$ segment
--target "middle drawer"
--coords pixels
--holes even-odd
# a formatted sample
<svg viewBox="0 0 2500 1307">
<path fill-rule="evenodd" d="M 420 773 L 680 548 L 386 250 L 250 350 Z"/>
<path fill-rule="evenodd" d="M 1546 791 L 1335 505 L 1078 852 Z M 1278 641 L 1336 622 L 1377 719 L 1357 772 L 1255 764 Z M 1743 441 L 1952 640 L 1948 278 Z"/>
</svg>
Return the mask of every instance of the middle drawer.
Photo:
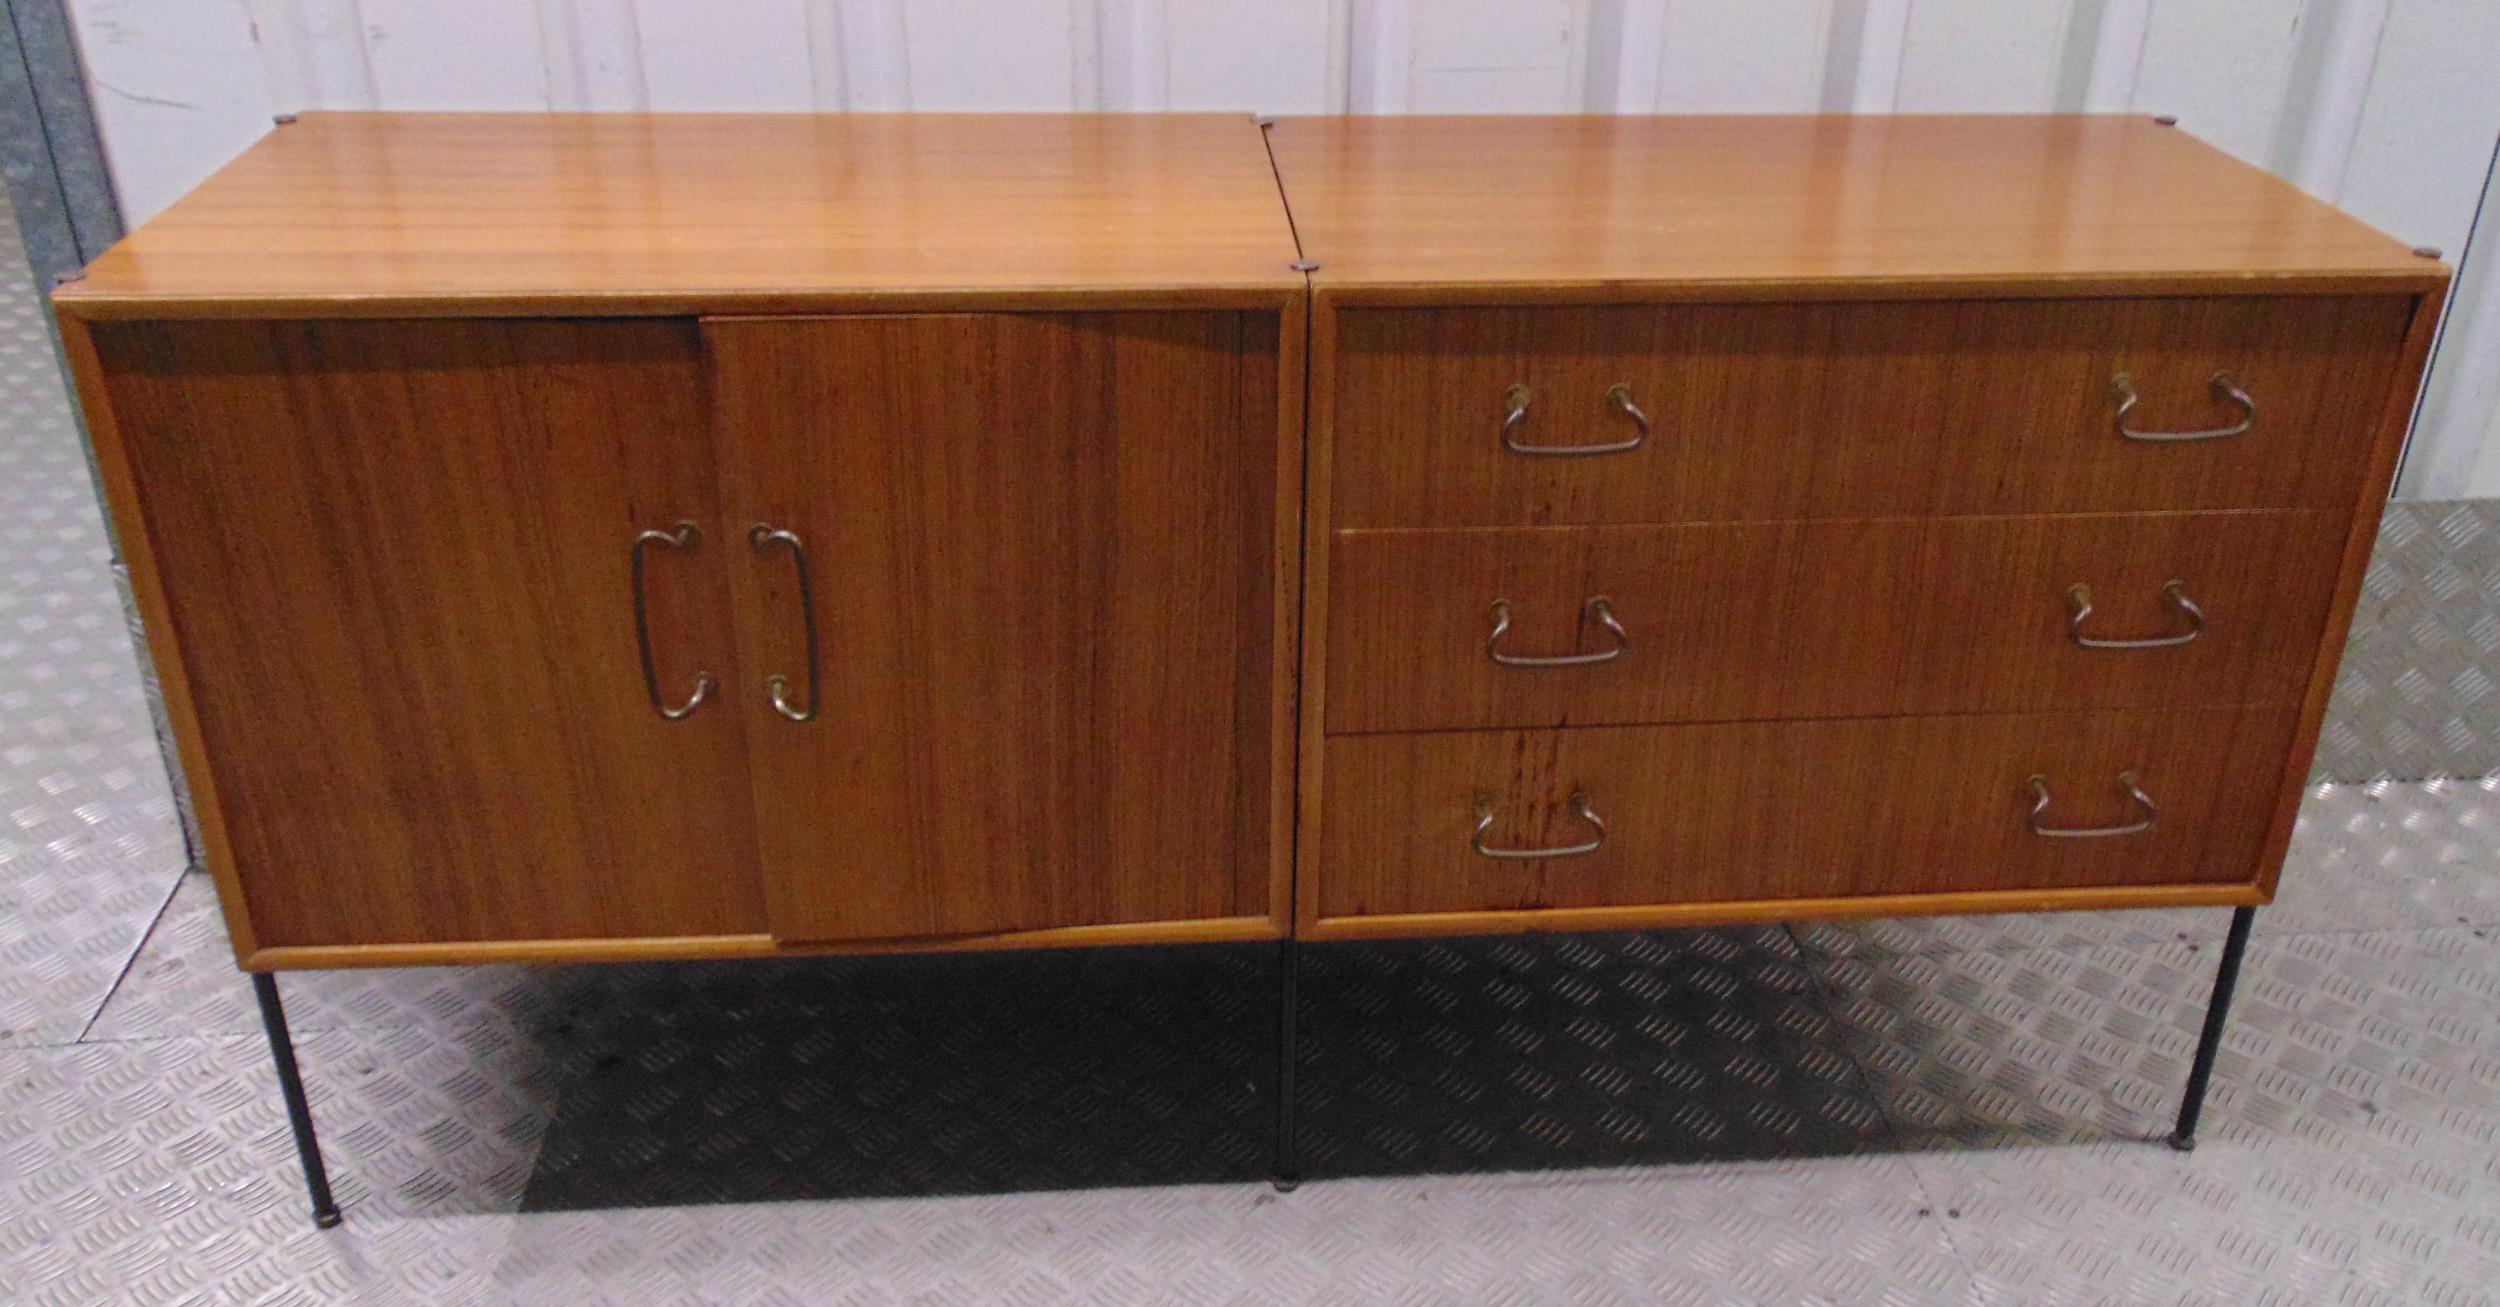
<svg viewBox="0 0 2500 1307">
<path fill-rule="evenodd" d="M 2220 512 L 2075 516 L 1897 519 L 1615 527 L 1339 531 L 1331 537 L 1325 717 L 1329 733 L 2235 704 L 2295 698 L 2303 691 L 2331 597 L 2316 579 L 2333 571 L 2343 522 L 2323 512 Z"/>
</svg>

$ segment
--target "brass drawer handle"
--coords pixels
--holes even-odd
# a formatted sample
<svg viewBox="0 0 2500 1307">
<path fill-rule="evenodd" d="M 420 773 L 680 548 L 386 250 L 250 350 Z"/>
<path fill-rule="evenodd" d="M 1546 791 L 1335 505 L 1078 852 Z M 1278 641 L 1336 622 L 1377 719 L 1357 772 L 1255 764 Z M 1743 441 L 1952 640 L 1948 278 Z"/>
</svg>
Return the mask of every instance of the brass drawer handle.
<svg viewBox="0 0 2500 1307">
<path fill-rule="evenodd" d="M 1515 437 L 1527 419 L 1531 392 L 1526 384 L 1512 385 L 1506 393 L 1507 414 L 1500 428 L 1501 443 L 1512 453 L 1531 457 L 1580 457 L 1626 452 L 1639 448 L 1651 436 L 1651 423 L 1644 411 L 1632 401 L 1628 383 L 1617 383 L 1606 392 L 1608 401 L 1635 424 L 1637 435 L 1617 442 L 1570 445 L 1531 445 L 1522 443 Z"/>
<path fill-rule="evenodd" d="M 812 720 L 818 711 L 819 655 L 817 625 L 812 596 L 812 584 L 803 542 L 794 532 L 759 522 L 750 528 L 749 540 L 759 554 L 776 545 L 786 546 L 790 553 L 795 571 L 805 639 L 805 670 L 808 698 L 804 709 L 797 707 L 790 701 L 788 677 L 778 673 L 769 676 L 766 683 L 772 707 L 787 720 L 802 723 Z"/>
<path fill-rule="evenodd" d="M 2212 389 L 2218 399 L 2239 409 L 2242 415 L 2240 421 L 2227 426 L 2198 430 L 2172 431 L 2140 431 L 2129 427 L 2128 421 L 2140 398 L 2129 374 L 2118 374 L 2111 384 L 2111 396 L 2116 404 L 2114 419 L 2117 432 L 2126 439 L 2150 442 L 2181 442 L 2211 440 L 2244 434 L 2253 428 L 2258 418 L 2258 404 L 2237 382 L 2232 373 L 2221 370 L 2211 378 Z"/>
<path fill-rule="evenodd" d="M 1540 848 L 1505 848 L 1489 846 L 1485 838 L 1497 819 L 1492 795 L 1479 795 L 1476 801 L 1477 820 L 1470 843 L 1475 853 L 1489 859 L 1516 860 L 1578 856 L 1597 852 L 1603 845 L 1608 828 L 1594 811 L 1592 796 L 1584 790 L 1571 795 L 1570 804 L 1577 816 L 1595 831 L 1593 838 L 1578 844 Z"/>
<path fill-rule="evenodd" d="M 2167 604 L 2185 620 L 2187 629 L 2183 633 L 2165 636 L 2127 639 L 2094 638 L 2084 635 L 2084 624 L 2093 611 L 2089 587 L 2079 582 L 2069 590 L 2071 610 L 2070 635 L 2076 645 L 2088 649 L 2144 649 L 2173 647 L 2186 644 L 2198 638 L 2204 629 L 2206 618 L 2200 607 L 2183 594 L 2183 581 L 2174 579 L 2166 583 L 2162 592 Z"/>
<path fill-rule="evenodd" d="M 646 529 L 637 535 L 630 550 L 631 601 L 640 668 L 648 700 L 656 712 L 666 720 L 681 720 L 691 715 L 705 700 L 717 682 L 709 671 L 697 671 L 692 695 L 681 705 L 673 708 L 665 702 L 658 681 L 647 612 L 645 580 L 647 547 L 656 543 L 678 550 L 692 550 L 702 539 L 695 522 L 681 520 L 668 530 Z"/>
<path fill-rule="evenodd" d="M 1497 664 L 1513 667 L 1544 668 L 1581 666 L 1608 662 L 1620 657 L 1628 648 L 1628 634 L 1616 617 L 1607 598 L 1601 596 L 1588 600 L 1583 610 L 1611 634 L 1613 647 L 1595 652 L 1539 656 L 1508 654 L 1501 651 L 1500 644 L 1511 625 L 1511 607 L 1508 599 L 1497 599 L 1491 607 L 1493 626 L 1485 645 L 1486 654 Z"/>
<path fill-rule="evenodd" d="M 2036 773 L 2029 778 L 2029 784 L 2036 798 L 2029 815 L 2032 832 L 2041 836 L 2059 838 L 2093 838 L 2139 834 L 2153 829 L 2157 813 L 2154 802 L 2141 787 L 2136 773 L 2128 770 L 2117 777 L 2118 786 L 2142 811 L 2142 819 L 2128 824 L 2100 827 L 2056 827 L 2043 824 L 2043 818 L 2051 803 L 2051 796 L 2044 776 Z"/>
</svg>

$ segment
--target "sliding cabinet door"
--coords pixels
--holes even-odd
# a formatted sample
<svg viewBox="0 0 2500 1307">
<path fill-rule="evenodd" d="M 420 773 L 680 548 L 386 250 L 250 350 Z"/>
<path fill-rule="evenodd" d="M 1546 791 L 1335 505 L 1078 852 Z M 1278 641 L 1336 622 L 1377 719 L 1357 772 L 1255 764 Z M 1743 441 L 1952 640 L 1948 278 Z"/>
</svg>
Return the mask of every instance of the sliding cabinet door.
<svg viewBox="0 0 2500 1307">
<path fill-rule="evenodd" d="M 1203 312 L 722 319 L 705 323 L 726 501 L 740 517 L 744 564 L 735 571 L 748 727 L 772 931 L 797 942 L 997 933 L 1062 927 L 1266 917 L 1270 910 L 1275 543 L 1277 315 Z"/>
<path fill-rule="evenodd" d="M 763 925 L 725 574 L 742 545 L 717 516 L 697 325 L 691 321 L 442 321 L 101 324 L 93 336 L 109 402 L 110 459 L 138 490 L 115 502 L 125 542 L 161 580 L 172 630 L 153 632 L 160 661 L 197 723 L 185 749 L 225 886 L 243 891 L 237 934 L 262 948 L 755 934 Z"/>
</svg>

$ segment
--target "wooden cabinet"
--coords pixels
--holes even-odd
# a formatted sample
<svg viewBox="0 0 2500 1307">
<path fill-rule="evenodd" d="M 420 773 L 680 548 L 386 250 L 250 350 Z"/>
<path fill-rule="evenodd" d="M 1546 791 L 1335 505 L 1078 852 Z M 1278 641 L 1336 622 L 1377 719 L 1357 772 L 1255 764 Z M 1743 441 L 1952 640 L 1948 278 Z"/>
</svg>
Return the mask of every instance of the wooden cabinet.
<svg viewBox="0 0 2500 1307">
<path fill-rule="evenodd" d="M 753 955 L 822 948 L 915 948 L 1277 937 L 1288 922 L 1304 286 L 1257 127 L 1240 118 L 790 119 L 307 115 L 107 255 L 58 303 L 239 955 L 250 968 L 523 959 Z"/>
<path fill-rule="evenodd" d="M 1623 927 L 1835 915 L 2262 902 L 2271 894 L 2445 279 L 2435 264 L 2149 119 L 1285 120 L 1270 136 L 1314 281 L 1297 931 L 1312 938 Z"/>
<path fill-rule="evenodd" d="M 2387 238 L 2152 121 L 2114 118 L 1248 120 L 1238 116 L 309 115 L 282 129 L 98 261 L 55 300 L 239 956 L 248 968 L 1556 929 L 1810 915 L 2262 901 L 2271 891 L 2446 275 Z"/>
</svg>

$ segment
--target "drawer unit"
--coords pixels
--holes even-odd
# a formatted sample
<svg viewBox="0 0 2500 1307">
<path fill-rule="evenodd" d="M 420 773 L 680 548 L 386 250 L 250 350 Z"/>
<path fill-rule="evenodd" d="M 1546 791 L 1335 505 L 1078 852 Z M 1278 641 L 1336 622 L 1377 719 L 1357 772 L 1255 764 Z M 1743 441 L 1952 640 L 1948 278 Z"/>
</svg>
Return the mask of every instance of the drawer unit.
<svg viewBox="0 0 2500 1307">
<path fill-rule="evenodd" d="M 2267 836 L 2293 710 L 2262 708 L 1915 718 L 1336 737 L 1326 745 L 1318 920 L 1768 902 L 1810 905 L 1861 896 L 1940 895 L 2121 886 L 2208 885 L 2246 879 Z"/>
<path fill-rule="evenodd" d="M 1838 915 L 2263 902 L 2271 894 L 2446 280 L 2437 264 L 2170 128 L 2144 119 L 1816 120 L 1282 121 L 1270 137 L 1313 277 L 1296 921 L 1310 937 L 1639 926 Z M 2043 824 L 2125 829 L 2092 836 L 2032 830 L 2035 774 L 2050 796 Z"/>
<path fill-rule="evenodd" d="M 1331 550 L 1328 731 L 1341 732 L 2233 704 L 2299 698 L 2328 602 L 2314 577 L 2334 564 L 2342 545 L 2341 517 L 2300 512 L 1860 520 L 1708 525 L 1341 532 Z"/>
<path fill-rule="evenodd" d="M 2348 509 L 2410 311 L 2399 298 L 2240 297 L 1982 302 L 1709 304 L 1347 309 L 1337 326 L 1332 517 L 1336 528 L 1515 525 L 2240 508 Z"/>
</svg>

